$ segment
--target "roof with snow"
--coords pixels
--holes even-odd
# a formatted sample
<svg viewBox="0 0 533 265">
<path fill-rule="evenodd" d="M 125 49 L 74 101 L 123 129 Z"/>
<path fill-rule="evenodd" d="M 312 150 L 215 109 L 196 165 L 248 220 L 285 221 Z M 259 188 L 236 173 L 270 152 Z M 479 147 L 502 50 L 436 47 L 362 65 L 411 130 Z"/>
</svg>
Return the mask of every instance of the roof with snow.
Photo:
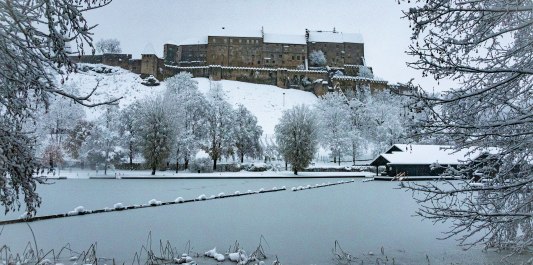
<svg viewBox="0 0 533 265">
<path fill-rule="evenodd" d="M 207 36 L 203 36 L 201 37 L 194 37 L 186 39 L 178 43 L 180 44 L 177 45 L 191 45 L 204 44 L 208 44 L 208 38 Z"/>
<path fill-rule="evenodd" d="M 306 39 L 304 35 L 297 35 L 283 34 L 279 34 L 265 33 L 264 36 L 264 43 L 273 43 L 294 44 L 301 44 L 305 45 L 306 43 Z"/>
<path fill-rule="evenodd" d="M 321 42 L 344 43 L 364 43 L 362 35 L 357 33 L 347 33 L 328 31 L 309 31 L 309 42 Z"/>
<path fill-rule="evenodd" d="M 371 164 L 371 165 L 375 166 L 387 164 L 398 165 L 429 165 L 436 163 L 443 165 L 457 165 L 466 163 L 478 157 L 482 154 L 487 152 L 492 153 L 496 153 L 497 151 L 494 147 L 486 150 L 481 150 L 478 148 L 466 148 L 458 150 L 453 149 L 452 146 L 440 145 L 422 145 L 400 144 L 395 144 L 384 153 L 378 156 Z"/>
<path fill-rule="evenodd" d="M 208 35 L 211 36 L 215 36 L 236 37 L 242 37 L 257 38 L 261 38 L 262 36 L 261 30 L 255 30 L 249 31 L 251 30 L 232 29 L 224 27 L 213 30 L 210 30 Z"/>
</svg>

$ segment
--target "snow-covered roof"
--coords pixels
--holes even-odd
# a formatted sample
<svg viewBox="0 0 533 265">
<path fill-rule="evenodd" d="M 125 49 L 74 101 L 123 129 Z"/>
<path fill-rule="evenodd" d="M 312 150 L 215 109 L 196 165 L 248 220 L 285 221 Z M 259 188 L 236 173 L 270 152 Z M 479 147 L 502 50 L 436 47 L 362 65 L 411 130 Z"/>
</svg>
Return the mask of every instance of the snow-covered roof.
<svg viewBox="0 0 533 265">
<path fill-rule="evenodd" d="M 441 145 L 428 145 L 394 144 L 387 152 L 380 155 L 373 161 L 383 158 L 388 161 L 388 164 L 399 165 L 403 164 L 414 165 L 429 165 L 435 163 L 443 165 L 456 165 L 465 163 L 474 159 L 485 152 L 496 153 L 498 149 L 492 148 L 485 150 L 476 150 L 476 148 L 466 148 L 455 151 L 451 146 Z"/>
<path fill-rule="evenodd" d="M 305 45 L 306 44 L 306 40 L 304 35 L 297 35 L 283 34 L 279 34 L 265 33 L 264 36 L 264 43 L 273 43 L 294 44 L 301 44 Z"/>
<path fill-rule="evenodd" d="M 357 33 L 344 33 L 340 32 L 322 31 L 309 31 L 309 42 L 322 42 L 345 43 L 364 43 L 362 35 Z"/>
<path fill-rule="evenodd" d="M 231 29 L 224 27 L 213 30 L 210 30 L 208 35 L 211 36 L 217 36 L 238 37 L 244 37 L 257 38 L 261 38 L 262 34 L 260 30 L 254 30 L 250 31 L 250 30 L 235 29 Z"/>
<path fill-rule="evenodd" d="M 208 44 L 208 38 L 207 36 L 203 36 L 201 37 L 194 37 L 186 39 L 178 43 L 180 44 L 177 45 L 191 45 L 204 44 Z"/>
</svg>

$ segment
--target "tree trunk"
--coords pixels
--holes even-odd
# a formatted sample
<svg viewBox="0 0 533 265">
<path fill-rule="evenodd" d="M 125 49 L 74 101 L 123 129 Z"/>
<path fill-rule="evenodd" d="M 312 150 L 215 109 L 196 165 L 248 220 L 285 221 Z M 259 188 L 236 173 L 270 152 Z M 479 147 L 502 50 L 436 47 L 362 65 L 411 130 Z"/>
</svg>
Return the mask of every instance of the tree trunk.
<svg viewBox="0 0 533 265">
<path fill-rule="evenodd" d="M 178 173 L 179 167 L 179 150 L 178 148 L 176 155 L 176 173 Z"/>
<path fill-rule="evenodd" d="M 130 143 L 129 148 L 129 161 L 130 169 L 133 169 L 133 144 Z"/>
<path fill-rule="evenodd" d="M 152 170 L 151 175 L 155 175 L 156 169 L 156 167 L 152 167 Z"/>
<path fill-rule="evenodd" d="M 341 164 L 341 154 L 339 149 L 339 155 L 338 158 L 339 156 L 338 162 L 339 167 Z"/>
<path fill-rule="evenodd" d="M 294 171 L 294 175 L 298 175 L 298 172 L 295 168 Z"/>
<path fill-rule="evenodd" d="M 285 163 L 285 170 L 288 170 L 288 164 L 286 160 Z"/>
<path fill-rule="evenodd" d="M 188 169 L 189 160 L 187 157 L 184 162 L 184 169 Z"/>
<path fill-rule="evenodd" d="M 356 143 L 352 142 L 352 159 L 353 165 L 355 165 L 356 149 L 355 144 Z"/>
<path fill-rule="evenodd" d="M 217 160 L 219 159 L 215 158 L 213 160 L 213 170 L 216 171 Z"/>
<path fill-rule="evenodd" d="M 240 157 L 241 165 L 244 161 L 244 153 L 242 153 L 241 152 Z"/>
<path fill-rule="evenodd" d="M 337 163 L 336 156 L 334 154 L 333 161 L 335 163 Z"/>
</svg>

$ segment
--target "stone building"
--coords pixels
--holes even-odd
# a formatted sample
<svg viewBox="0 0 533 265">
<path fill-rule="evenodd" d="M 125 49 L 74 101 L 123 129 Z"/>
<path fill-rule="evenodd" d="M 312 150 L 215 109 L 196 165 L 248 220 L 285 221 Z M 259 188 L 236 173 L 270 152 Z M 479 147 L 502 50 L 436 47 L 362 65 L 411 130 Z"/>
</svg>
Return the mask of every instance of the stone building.
<svg viewBox="0 0 533 265">
<path fill-rule="evenodd" d="M 98 63 L 121 67 L 141 75 L 142 78 L 152 75 L 161 80 L 184 71 L 192 73 L 196 77 L 206 77 L 216 80 L 224 79 L 274 85 L 283 88 L 291 88 L 304 90 L 320 95 L 333 90 L 351 91 L 366 87 L 372 90 L 394 89 L 399 90 L 404 87 L 391 85 L 387 81 L 374 77 L 372 68 L 365 65 L 363 39 L 359 34 L 345 33 L 335 31 L 313 31 L 307 30 L 301 35 L 273 34 L 260 30 L 249 32 L 233 31 L 222 28 L 203 37 L 188 39 L 177 44 L 168 43 L 163 46 L 164 59 L 159 58 L 151 45 L 147 45 L 140 59 L 132 59 L 131 54 L 109 54 L 71 57 L 73 62 Z M 314 51 L 321 51 L 325 54 L 327 67 L 313 67 L 309 61 L 309 55 Z"/>
<path fill-rule="evenodd" d="M 282 68 L 296 68 L 300 66 L 305 67 L 305 61 L 307 57 L 307 44 L 304 35 L 299 35 L 269 34 L 264 34 L 263 41 L 262 58 L 263 56 L 263 66 L 267 67 Z"/>
<path fill-rule="evenodd" d="M 336 31 L 306 31 L 305 35 L 291 35 L 266 33 L 262 30 L 248 32 L 231 30 L 223 28 L 216 31 L 210 32 L 207 37 L 188 40 L 183 42 L 178 45 L 166 44 L 164 48 L 165 64 L 181 66 L 197 66 L 216 65 L 242 67 L 269 67 L 294 69 L 298 68 L 302 69 L 307 68 L 309 55 L 313 51 L 322 51 L 326 56 L 328 66 L 337 67 L 342 67 L 346 64 L 364 65 L 364 43 L 360 34 L 352 33 L 344 33 Z"/>
<path fill-rule="evenodd" d="M 311 31 L 307 30 L 306 32 L 307 46 L 309 53 L 316 51 L 322 51 L 326 58 L 328 66 L 337 67 L 342 67 L 347 64 L 352 65 L 364 65 L 364 43 L 360 34 L 348 33 L 344 33 L 335 31 Z"/>
<path fill-rule="evenodd" d="M 230 31 L 224 29 L 209 33 L 207 47 L 207 64 L 210 65 L 235 66 L 250 67 L 262 67 L 262 58 L 261 58 L 263 42 L 263 37 L 261 31 L 244 32 L 234 31 Z"/>
</svg>

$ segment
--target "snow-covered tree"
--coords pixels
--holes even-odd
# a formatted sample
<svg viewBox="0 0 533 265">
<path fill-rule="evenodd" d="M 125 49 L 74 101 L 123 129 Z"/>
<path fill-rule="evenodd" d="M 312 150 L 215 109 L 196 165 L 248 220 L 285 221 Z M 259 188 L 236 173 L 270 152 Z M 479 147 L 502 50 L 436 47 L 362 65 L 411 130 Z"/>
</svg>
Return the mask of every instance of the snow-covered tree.
<svg viewBox="0 0 533 265">
<path fill-rule="evenodd" d="M 300 171 L 307 167 L 312 160 L 317 150 L 318 144 L 318 127 L 316 115 L 314 113 L 310 108 L 304 105 L 299 105 L 285 111 L 284 112 L 279 124 L 275 125 L 276 140 L 280 152 L 286 161 L 291 164 L 292 170 L 296 176 L 299 170 Z"/>
<path fill-rule="evenodd" d="M 452 174 L 469 176 L 467 172 L 489 165 L 496 170 L 492 178 L 494 185 L 483 187 L 474 187 L 452 183 L 448 185 L 422 184 L 409 186 L 422 196 L 416 197 L 422 205 L 419 214 L 436 222 L 447 221 L 453 228 L 447 233 L 451 237 L 458 237 L 462 245 L 484 244 L 489 247 L 519 251 L 530 249 L 533 244 L 533 165 L 532 160 L 533 140 L 533 71 L 531 58 L 533 58 L 533 0 L 487 0 L 471 1 L 449 0 L 405 1 L 405 14 L 411 23 L 413 43 L 408 52 L 416 59 L 409 65 L 438 80 L 447 78 L 457 81 L 448 91 L 433 95 L 420 89 L 414 91 L 413 97 L 418 101 L 411 105 L 413 111 L 425 114 L 419 120 L 414 134 L 429 134 L 435 137 L 442 136 L 453 139 L 455 149 L 468 148 L 481 152 L 491 147 L 497 153 L 485 156 Z"/>
<path fill-rule="evenodd" d="M 126 150 L 128 161 L 131 168 L 133 164 L 133 159 L 135 155 L 139 152 L 137 137 L 138 132 L 137 123 L 137 119 L 140 119 L 140 113 L 141 107 L 138 101 L 121 110 L 119 115 L 118 122 L 118 131 L 120 139 L 121 146 Z"/>
<path fill-rule="evenodd" d="M 261 140 L 261 145 L 263 152 L 264 157 L 265 155 L 265 163 L 270 162 L 273 160 L 277 160 L 280 156 L 278 147 L 273 137 L 268 137 L 270 136 L 266 135 Z"/>
<path fill-rule="evenodd" d="M 372 71 L 369 67 L 365 66 L 359 66 L 358 76 L 366 78 L 373 79 L 374 77 L 374 75 Z"/>
<path fill-rule="evenodd" d="M 206 118 L 207 134 L 202 144 L 202 149 L 210 156 L 213 161 L 213 169 L 216 170 L 217 161 L 225 156 L 227 157 L 233 155 L 233 148 L 235 140 L 233 136 L 234 132 L 234 120 L 233 118 L 234 112 L 231 106 L 224 98 L 224 93 L 221 84 L 218 82 L 212 82 L 208 93 L 207 98 L 209 104 L 208 109 L 208 114 Z"/>
<path fill-rule="evenodd" d="M 109 38 L 111 39 L 101 39 L 95 43 L 95 47 L 97 52 L 102 54 L 107 53 L 121 53 L 122 51 L 120 46 L 120 42 L 119 40 L 114 38 Z"/>
<path fill-rule="evenodd" d="M 103 115 L 99 117 L 89 134 L 86 143 L 83 148 L 83 153 L 88 161 L 95 164 L 98 169 L 99 164 L 103 164 L 104 174 L 107 174 L 107 170 L 111 167 L 114 167 L 114 164 L 119 163 L 122 156 L 122 149 L 120 146 L 120 138 L 118 129 L 119 121 L 119 110 L 117 105 L 109 105 L 105 107 Z"/>
<path fill-rule="evenodd" d="M 340 92 L 330 92 L 320 97 L 316 105 L 315 111 L 317 112 L 318 123 L 320 127 L 319 140 L 324 148 L 330 149 L 335 162 L 337 162 L 337 157 L 339 165 L 340 165 L 342 155 L 349 147 L 351 143 L 350 138 L 350 129 L 349 110 L 348 99 Z"/>
<path fill-rule="evenodd" d="M 32 136 L 23 129 L 24 124 L 31 123 L 38 108 L 48 106 L 49 100 L 53 95 L 60 95 L 70 98 L 75 102 L 87 106 L 101 105 L 109 102 L 89 102 L 89 95 L 75 95 L 60 88 L 55 75 L 65 76 L 74 70 L 75 66 L 71 63 L 68 56 L 81 52 L 86 44 L 91 48 L 91 33 L 92 27 L 84 17 L 83 12 L 108 4 L 111 0 L 48 1 L 37 0 L 33 1 L 0 1 L 0 16 L 3 20 L 0 24 L 0 63 L 1 67 L 0 84 L 0 164 L 5 166 L 0 167 L 0 203 L 5 206 L 6 211 L 19 209 L 21 205 L 19 198 L 23 194 L 27 213 L 33 214 L 40 202 L 36 189 L 36 179 L 32 174 L 38 166 Z"/>
<path fill-rule="evenodd" d="M 373 141 L 373 145 L 374 149 L 373 156 L 375 156 L 394 144 L 401 143 L 406 140 L 406 130 L 408 125 L 408 121 L 405 116 L 404 101 L 405 99 L 388 91 L 377 91 L 370 97 L 364 101 L 368 130 L 367 134 Z"/>
<path fill-rule="evenodd" d="M 309 55 L 309 61 L 312 66 L 324 66 L 327 64 L 327 60 L 325 55 L 323 51 L 319 50 L 313 50 Z"/>
<path fill-rule="evenodd" d="M 182 72 L 166 80 L 167 90 L 165 93 L 165 103 L 167 107 L 172 114 L 171 119 L 175 138 L 172 155 L 176 160 L 176 171 L 179 167 L 179 161 L 183 161 L 185 169 L 188 169 L 189 163 L 194 157 L 199 149 L 202 141 L 206 134 L 206 121 L 208 105 L 206 98 L 198 89 L 198 83 L 193 79 L 190 73 Z"/>
<path fill-rule="evenodd" d="M 82 147 L 86 142 L 93 128 L 93 123 L 85 120 L 78 120 L 75 124 L 73 128 L 69 131 L 65 140 L 63 146 L 66 152 L 74 159 L 78 159 L 84 155 L 80 155 Z"/>
<path fill-rule="evenodd" d="M 257 123 L 257 118 L 247 109 L 240 103 L 234 113 L 235 126 L 234 130 L 235 146 L 241 163 L 244 163 L 244 155 L 251 157 L 257 157 L 261 155 L 262 151 L 260 140 L 263 131 L 261 127 Z"/>
<path fill-rule="evenodd" d="M 52 140 L 59 146 L 61 146 L 68 133 L 73 130 L 77 123 L 85 118 L 86 114 L 82 106 L 65 97 L 59 96 L 55 96 L 50 98 L 48 107 L 41 116 L 39 114 L 37 129 L 40 130 L 43 135 Z M 73 89 L 67 91 L 75 93 Z M 47 138 L 42 140 L 46 142 Z"/>
<path fill-rule="evenodd" d="M 139 138 L 138 138 L 142 151 L 144 157 L 150 169 L 152 169 L 152 175 L 155 175 L 156 169 L 169 157 L 171 149 L 173 137 L 172 125 L 166 109 L 165 109 L 162 98 L 157 98 L 142 101 L 141 117 L 138 121 Z"/>
</svg>

